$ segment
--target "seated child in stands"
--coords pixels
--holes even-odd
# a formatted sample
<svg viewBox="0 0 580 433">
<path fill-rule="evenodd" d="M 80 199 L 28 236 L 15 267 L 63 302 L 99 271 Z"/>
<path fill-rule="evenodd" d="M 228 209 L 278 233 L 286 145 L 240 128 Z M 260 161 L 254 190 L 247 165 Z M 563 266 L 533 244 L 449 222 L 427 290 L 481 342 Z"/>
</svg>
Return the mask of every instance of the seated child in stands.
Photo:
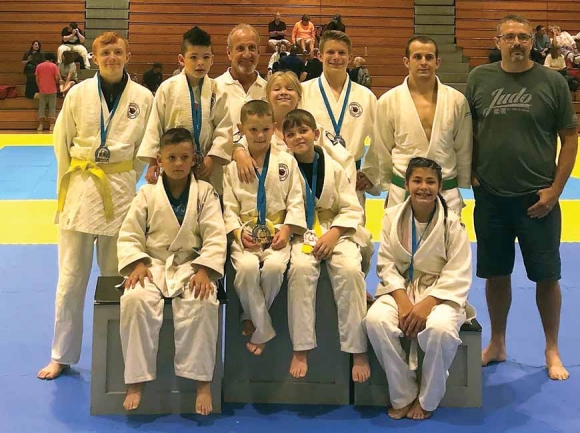
<svg viewBox="0 0 580 433">
<path fill-rule="evenodd" d="M 62 62 L 58 66 L 60 76 L 59 91 L 64 97 L 68 91 L 78 82 L 76 62 L 75 64 L 74 59 L 74 53 L 70 51 L 63 52 Z"/>
<path fill-rule="evenodd" d="M 392 418 L 428 419 L 445 395 L 448 372 L 460 344 L 459 331 L 464 322 L 475 317 L 475 311 L 466 301 L 472 278 L 470 244 L 464 227 L 455 213 L 449 211 L 440 193 L 442 180 L 441 166 L 428 158 L 416 157 L 410 161 L 405 174 L 405 186 L 409 196 L 405 202 L 385 210 L 383 219 L 377 270 L 380 282 L 376 293 L 377 299 L 368 312 L 364 322 L 369 339 L 387 376 L 392 407 L 387 414 Z M 416 380 L 418 345 L 425 352 L 420 385 Z M 408 360 L 401 346 L 400 337 L 411 338 Z"/>
<path fill-rule="evenodd" d="M 240 182 L 236 161 L 227 166 L 224 176 L 224 216 L 227 233 L 232 237 L 231 258 L 235 273 L 234 285 L 247 319 L 243 321 L 243 335 L 251 336 L 246 348 L 255 355 L 261 355 L 267 342 L 276 336 L 268 310 L 279 292 L 290 256 L 290 239 L 293 233 L 302 234 L 305 228 L 304 204 L 298 167 L 293 157 L 288 153 L 270 146 L 274 131 L 273 109 L 265 101 L 256 100 L 246 103 L 242 108 L 239 129 L 246 138 L 249 154 L 256 163 L 256 178 L 250 183 Z"/>
<path fill-rule="evenodd" d="M 190 132 L 182 127 L 167 130 L 161 137 L 158 159 L 163 171 L 160 182 L 143 186 L 137 194 L 121 227 L 117 244 L 120 274 L 127 276 L 124 293 L 121 298 L 120 330 L 125 366 L 125 379 L 128 389 L 124 404 L 126 410 L 138 409 L 145 383 L 156 379 L 156 365 L 159 334 L 163 321 L 164 298 L 171 298 L 174 320 L 175 356 L 174 361 L 175 375 L 197 381 L 196 414 L 207 415 L 212 411 L 211 384 L 215 363 L 218 332 L 218 319 L 217 280 L 222 278 L 227 247 L 227 243 L 218 194 L 209 183 L 197 180 L 191 172 L 194 161 L 194 147 Z"/>
<path fill-rule="evenodd" d="M 369 247 L 370 235 L 363 227 L 363 210 L 356 195 L 354 183 L 351 183 L 341 165 L 332 159 L 322 146 L 314 146 L 320 135 L 313 116 L 307 111 L 298 109 L 287 113 L 282 127 L 285 141 L 297 161 L 302 176 L 306 198 L 306 208 L 307 232 L 302 236 L 294 236 L 291 245 L 291 264 L 288 275 L 288 315 L 290 334 L 294 349 L 290 367 L 290 374 L 297 379 L 306 376 L 308 368 L 307 353 L 316 347 L 315 318 L 315 305 L 317 284 L 319 279 L 321 262 L 325 262 L 334 293 L 337 307 L 341 350 L 354 355 L 352 374 L 354 382 L 364 382 L 371 376 L 367 356 L 367 340 L 362 323 L 367 310 L 365 276 L 362 270 L 361 248 Z"/>
<path fill-rule="evenodd" d="M 194 170 L 196 178 L 209 181 L 221 196 L 222 190 L 223 167 L 231 160 L 233 150 L 232 135 L 232 122 L 229 114 L 226 94 L 219 89 L 215 81 L 207 76 L 213 62 L 211 37 L 208 33 L 196 26 L 186 32 L 182 39 L 181 54 L 178 55 L 178 61 L 185 68 L 181 73 L 164 81 L 155 94 L 155 103 L 149 120 L 145 137 L 138 153 L 139 157 L 150 164 L 145 177 L 149 183 L 156 183 L 159 175 L 159 167 L 157 161 L 160 137 L 168 128 L 183 127 L 191 131 L 194 141 Z"/>
</svg>

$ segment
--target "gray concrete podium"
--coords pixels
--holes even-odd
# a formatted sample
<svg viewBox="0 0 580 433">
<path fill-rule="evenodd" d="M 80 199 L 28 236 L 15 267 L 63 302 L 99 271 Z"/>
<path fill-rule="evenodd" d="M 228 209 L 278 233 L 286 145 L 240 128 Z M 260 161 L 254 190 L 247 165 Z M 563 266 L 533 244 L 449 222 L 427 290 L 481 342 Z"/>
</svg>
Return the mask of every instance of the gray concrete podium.
<svg viewBox="0 0 580 433">
<path fill-rule="evenodd" d="M 226 309 L 225 342 L 225 364 L 223 385 L 224 402 L 274 403 L 289 404 L 321 404 L 348 405 L 350 398 L 350 355 L 340 351 L 336 307 L 330 283 L 324 264 L 318 284 L 316 302 L 316 330 L 318 347 L 310 352 L 308 375 L 302 379 L 294 379 L 288 374 L 292 351 L 292 346 L 289 334 L 287 308 L 287 286 L 285 281 L 270 310 L 272 320 L 277 336 L 267 344 L 264 353 L 260 356 L 253 355 L 245 348 L 248 338 L 241 335 L 241 304 L 233 286 L 234 270 L 228 261 L 226 279 L 228 302 Z"/>
<path fill-rule="evenodd" d="M 113 287 L 122 281 L 122 277 L 99 277 L 95 294 L 94 309 L 91 378 L 91 400 L 90 411 L 91 415 L 117 414 L 128 414 L 122 406 L 126 392 L 124 381 L 124 363 L 119 333 L 120 319 L 120 298 L 122 291 Z M 173 318 L 170 300 L 165 300 L 164 319 L 160 334 L 157 364 L 157 379 L 146 384 L 139 408 L 130 414 L 194 413 L 197 382 L 175 376 L 173 366 L 174 346 Z M 221 413 L 221 391 L 223 371 L 222 356 L 222 337 L 223 305 L 219 306 L 219 328 L 215 369 L 211 387 L 214 413 Z"/>
<path fill-rule="evenodd" d="M 464 324 L 459 332 L 462 343 L 458 348 L 455 358 L 449 372 L 446 393 L 440 405 L 444 407 L 480 407 L 482 403 L 482 377 L 481 354 L 481 333 L 482 329 L 479 323 L 474 319 L 472 325 Z M 371 368 L 371 379 L 365 383 L 354 385 L 354 404 L 360 406 L 390 406 L 387 377 L 386 376 L 369 342 L 369 360 Z M 419 349 L 419 361 L 418 380 L 420 380 L 420 370 L 424 354 Z"/>
</svg>

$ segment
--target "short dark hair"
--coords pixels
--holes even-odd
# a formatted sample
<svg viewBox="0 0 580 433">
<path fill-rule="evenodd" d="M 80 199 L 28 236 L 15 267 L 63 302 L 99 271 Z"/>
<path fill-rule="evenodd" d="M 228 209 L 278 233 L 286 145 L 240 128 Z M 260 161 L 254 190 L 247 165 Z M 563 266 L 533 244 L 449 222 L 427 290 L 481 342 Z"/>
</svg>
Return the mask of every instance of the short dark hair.
<svg viewBox="0 0 580 433">
<path fill-rule="evenodd" d="M 261 100 L 253 100 L 243 104 L 240 115 L 240 121 L 243 125 L 249 116 L 267 117 L 271 117 L 273 122 L 273 112 L 271 107 L 269 103 L 265 101 Z"/>
<path fill-rule="evenodd" d="M 436 41 L 432 38 L 428 36 L 420 35 L 417 36 L 414 36 L 410 38 L 407 42 L 405 50 L 405 55 L 408 59 L 409 58 L 411 54 L 410 49 L 411 44 L 416 41 L 421 43 L 424 44 L 431 44 L 435 46 L 435 57 L 439 59 L 438 52 L 438 46 Z"/>
<path fill-rule="evenodd" d="M 54 63 L 54 62 L 56 59 L 56 57 L 54 53 L 52 52 L 45 52 L 44 55 L 44 59 L 50 61 Z"/>
<path fill-rule="evenodd" d="M 537 25 L 539 26 L 536 26 L 535 30 L 538 31 L 542 30 L 545 26 L 541 25 Z"/>
<path fill-rule="evenodd" d="M 405 181 L 408 183 L 415 169 L 420 168 L 425 168 L 430 169 L 436 172 L 437 178 L 440 186 L 442 182 L 442 169 L 440 165 L 435 161 L 428 158 L 422 157 L 415 157 L 410 160 L 405 173 Z"/>
<path fill-rule="evenodd" d="M 309 21 L 310 19 L 309 15 L 308 14 L 304 14 L 301 19 L 303 21 Z"/>
<path fill-rule="evenodd" d="M 164 148 L 165 146 L 178 144 L 183 142 L 187 142 L 191 143 L 193 149 L 193 139 L 190 131 L 186 129 L 181 127 L 169 129 L 162 134 L 160 141 L 160 150 Z"/>
<path fill-rule="evenodd" d="M 158 62 L 154 62 L 153 64 L 153 68 L 161 68 L 163 67 L 162 63 Z"/>
<path fill-rule="evenodd" d="M 197 26 L 195 26 L 183 34 L 181 50 L 182 54 L 185 54 L 188 45 L 192 46 L 212 47 L 211 37 L 208 33 Z"/>
<path fill-rule="evenodd" d="M 520 15 L 514 14 L 509 14 L 505 16 L 498 22 L 496 29 L 499 34 L 500 28 L 505 22 L 512 21 L 527 25 L 531 27 L 531 25 L 529 21 L 524 17 Z"/>
<path fill-rule="evenodd" d="M 69 26 L 73 29 L 77 29 L 78 28 L 78 24 L 75 22 L 70 22 Z"/>
<path fill-rule="evenodd" d="M 345 43 L 348 49 L 348 53 L 351 54 L 352 50 L 352 43 L 349 36 L 345 33 L 341 31 L 335 30 L 329 30 L 324 32 L 320 39 L 319 45 L 320 53 L 324 54 L 324 46 L 326 42 L 332 40 Z"/>
<path fill-rule="evenodd" d="M 317 129 L 316 121 L 312 114 L 306 110 L 300 109 L 294 109 L 288 113 L 285 117 L 282 125 L 282 129 L 283 133 L 290 129 L 295 127 L 299 127 L 304 125 L 307 126 L 314 131 Z"/>
</svg>

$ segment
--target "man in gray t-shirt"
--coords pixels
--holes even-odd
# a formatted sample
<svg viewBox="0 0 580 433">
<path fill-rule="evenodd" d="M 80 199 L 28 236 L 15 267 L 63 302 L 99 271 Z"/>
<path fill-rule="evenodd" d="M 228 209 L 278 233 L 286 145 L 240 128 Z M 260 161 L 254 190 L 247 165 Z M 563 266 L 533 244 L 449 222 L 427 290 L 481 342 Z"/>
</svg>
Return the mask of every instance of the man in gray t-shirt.
<svg viewBox="0 0 580 433">
<path fill-rule="evenodd" d="M 536 297 L 546 339 L 546 367 L 550 378 L 556 380 L 568 379 L 568 374 L 559 357 L 558 337 L 561 296 L 559 283 L 561 268 L 559 249 L 561 230 L 561 216 L 558 200 L 574 166 L 578 144 L 577 121 L 567 83 L 561 75 L 535 63 L 529 57 L 532 46 L 532 30 L 528 21 L 521 16 L 510 15 L 500 20 L 495 41 L 502 54 L 502 61 L 478 67 L 469 74 L 466 96 L 472 112 L 474 132 L 473 175 L 472 183 L 475 197 L 474 221 L 477 238 L 477 276 L 486 279 L 486 295 L 491 322 L 491 341 L 482 353 L 482 365 L 506 360 L 505 336 L 507 317 L 511 301 L 511 279 L 515 258 L 515 239 L 518 238 L 528 278 L 536 283 Z M 557 137 L 561 139 L 561 149 L 556 163 Z"/>
</svg>

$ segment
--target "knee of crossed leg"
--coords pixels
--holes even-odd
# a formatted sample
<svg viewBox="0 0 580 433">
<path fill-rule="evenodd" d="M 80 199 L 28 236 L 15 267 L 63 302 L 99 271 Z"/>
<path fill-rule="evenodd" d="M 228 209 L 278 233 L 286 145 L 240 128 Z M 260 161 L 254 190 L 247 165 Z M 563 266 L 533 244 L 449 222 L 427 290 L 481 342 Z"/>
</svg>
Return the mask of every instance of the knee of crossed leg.
<svg viewBox="0 0 580 433">
<path fill-rule="evenodd" d="M 366 330 L 368 335 L 380 335 L 385 332 L 390 335 L 399 335 L 401 331 L 398 329 L 398 324 L 392 323 L 388 316 L 384 314 L 383 308 L 375 308 L 371 307 L 368 311 L 366 316 L 363 320 L 363 324 Z"/>
<path fill-rule="evenodd" d="M 264 276 L 283 275 L 287 268 L 287 264 L 279 261 L 268 260 L 263 263 L 262 268 L 262 275 Z"/>
</svg>

